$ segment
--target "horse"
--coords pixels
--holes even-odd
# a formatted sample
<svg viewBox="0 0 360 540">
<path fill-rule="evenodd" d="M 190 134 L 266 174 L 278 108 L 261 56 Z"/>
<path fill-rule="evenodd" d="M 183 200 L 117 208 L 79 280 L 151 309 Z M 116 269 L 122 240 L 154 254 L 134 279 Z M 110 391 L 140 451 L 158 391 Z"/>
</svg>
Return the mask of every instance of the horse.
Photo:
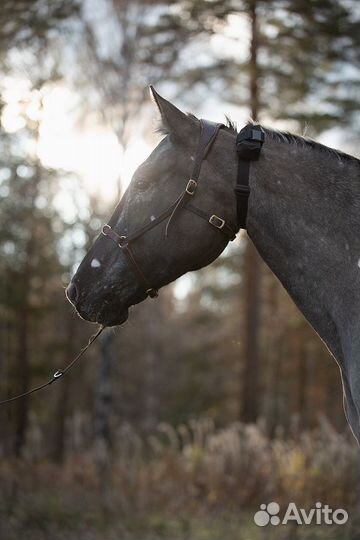
<svg viewBox="0 0 360 540">
<path fill-rule="evenodd" d="M 217 258 L 242 226 L 265 262 L 281 282 L 305 317 L 327 346 L 339 366 L 343 385 L 345 415 L 356 439 L 360 443 L 360 237 L 360 160 L 307 138 L 249 123 L 246 128 L 258 128 L 263 143 L 259 156 L 241 168 L 248 171 L 246 205 L 234 194 L 234 183 L 240 169 L 236 142 L 238 135 L 234 125 L 217 125 L 202 121 L 191 114 L 185 114 L 151 88 L 151 93 L 161 116 L 161 129 L 164 137 L 145 162 L 138 168 L 110 220 L 85 256 L 67 288 L 66 295 L 83 319 L 106 326 L 120 325 L 127 320 L 129 307 L 157 295 L 159 289 L 186 273 L 208 265 Z M 239 206 L 247 210 L 239 219 Z"/>
</svg>

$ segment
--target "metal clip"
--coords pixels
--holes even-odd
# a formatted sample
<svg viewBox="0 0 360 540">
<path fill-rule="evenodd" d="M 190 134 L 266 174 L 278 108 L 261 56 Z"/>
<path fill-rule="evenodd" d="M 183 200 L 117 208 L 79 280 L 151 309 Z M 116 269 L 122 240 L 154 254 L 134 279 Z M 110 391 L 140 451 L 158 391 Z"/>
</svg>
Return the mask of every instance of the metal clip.
<svg viewBox="0 0 360 540">
<path fill-rule="evenodd" d="M 121 236 L 119 237 L 118 238 L 118 246 L 121 248 L 125 247 L 126 245 L 127 247 L 127 237 L 125 236 Z"/>
<path fill-rule="evenodd" d="M 192 196 L 195 192 L 197 187 L 197 183 L 195 180 L 191 179 L 188 182 L 188 183 L 185 190 L 186 192 L 187 193 Z"/>
<path fill-rule="evenodd" d="M 106 236 L 111 229 L 111 227 L 109 225 L 105 224 L 102 228 L 102 234 Z"/>
<path fill-rule="evenodd" d="M 219 229 L 221 229 L 223 228 L 225 224 L 225 220 L 224 220 L 214 214 L 210 217 L 209 222 L 210 224 Z"/>
</svg>

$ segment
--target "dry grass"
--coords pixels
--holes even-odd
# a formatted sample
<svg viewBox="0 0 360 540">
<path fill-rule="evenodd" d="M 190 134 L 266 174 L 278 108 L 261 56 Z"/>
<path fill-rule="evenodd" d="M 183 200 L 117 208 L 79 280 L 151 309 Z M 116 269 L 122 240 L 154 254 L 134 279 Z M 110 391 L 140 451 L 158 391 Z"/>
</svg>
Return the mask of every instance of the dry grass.
<svg viewBox="0 0 360 540">
<path fill-rule="evenodd" d="M 157 434 L 144 441 L 128 425 L 118 429 L 112 457 L 99 445 L 80 452 L 72 452 L 62 467 L 28 455 L 26 460 L 16 461 L 3 460 L 0 465 L 0 540 L 90 540 L 179 538 L 236 540 L 242 538 L 264 538 L 264 531 L 253 524 L 252 516 L 261 503 L 274 500 L 285 506 L 291 501 L 304 508 L 313 507 L 317 501 L 346 509 L 350 516 L 349 523 L 338 531 L 331 526 L 310 528 L 305 526 L 297 529 L 296 538 L 358 538 L 360 533 L 358 504 L 360 488 L 359 450 L 349 434 L 337 434 L 325 420 L 315 432 L 298 434 L 287 441 L 279 434 L 273 441 L 266 437 L 260 426 L 235 424 L 217 431 L 209 420 L 200 420 L 174 428 L 168 425 L 160 425 Z M 295 538 L 295 531 L 269 527 L 265 538 Z"/>
</svg>

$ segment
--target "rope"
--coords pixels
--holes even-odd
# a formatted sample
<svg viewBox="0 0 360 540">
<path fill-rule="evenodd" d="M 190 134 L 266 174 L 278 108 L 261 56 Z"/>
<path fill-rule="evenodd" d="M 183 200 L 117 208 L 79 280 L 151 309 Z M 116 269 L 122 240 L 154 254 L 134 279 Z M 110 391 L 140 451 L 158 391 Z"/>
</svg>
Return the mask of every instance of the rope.
<svg viewBox="0 0 360 540">
<path fill-rule="evenodd" d="M 64 376 L 84 354 L 92 344 L 99 336 L 101 334 L 105 327 L 101 326 L 95 334 L 91 336 L 87 344 L 65 368 L 56 370 L 51 378 L 46 382 L 28 391 L 0 402 L 0 406 L 9 403 L 27 396 L 31 394 L 41 390 L 46 387 L 49 386 Z"/>
</svg>

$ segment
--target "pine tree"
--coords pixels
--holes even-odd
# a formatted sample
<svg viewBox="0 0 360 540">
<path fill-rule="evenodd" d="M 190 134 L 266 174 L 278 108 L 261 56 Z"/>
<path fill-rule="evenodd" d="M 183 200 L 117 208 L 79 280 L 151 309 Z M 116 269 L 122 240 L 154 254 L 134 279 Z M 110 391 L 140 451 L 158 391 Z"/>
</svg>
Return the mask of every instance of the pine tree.
<svg viewBox="0 0 360 540">
<path fill-rule="evenodd" d="M 53 0 L 50 2 L 46 0 L 18 0 L 15 2 L 11 0 L 2 0 L 0 7 L 0 57 L 12 49 L 21 48 L 25 49 L 36 46 L 44 46 L 48 39 L 50 32 L 56 33 L 66 30 L 67 21 L 79 13 L 79 4 L 78 0 Z"/>
</svg>

